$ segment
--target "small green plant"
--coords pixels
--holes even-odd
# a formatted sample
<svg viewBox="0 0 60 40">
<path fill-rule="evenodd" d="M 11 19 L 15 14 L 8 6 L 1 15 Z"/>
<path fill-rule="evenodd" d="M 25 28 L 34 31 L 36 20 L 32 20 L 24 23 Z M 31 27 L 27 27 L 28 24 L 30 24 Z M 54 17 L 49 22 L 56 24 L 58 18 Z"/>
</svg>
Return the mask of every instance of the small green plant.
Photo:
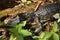
<svg viewBox="0 0 60 40">
<path fill-rule="evenodd" d="M 32 34 L 29 30 L 25 29 L 22 28 L 26 25 L 26 21 L 23 21 L 18 24 L 14 24 L 14 26 L 13 24 L 14 28 L 7 29 L 9 32 L 10 30 L 11 36 L 10 34 L 10 39 L 8 40 L 24 40 L 24 37 L 29 36 L 31 36 L 35 40 L 50 40 L 48 39 L 52 37 L 53 40 L 59 40 L 60 36 L 60 34 L 58 34 L 56 33 L 58 29 L 58 25 L 55 21 L 51 31 L 50 32 L 46 32 L 45 30 L 45 32 L 41 32 L 41 34 L 39 36 L 32 36 L 32 35 Z M 59 17 L 60 19 L 59 14 L 56 14 L 54 17 L 59 19 Z M 3 25 L 3 22 L 0 22 L 0 25 Z M 0 36 L 0 40 L 3 40 L 2 36 L 1 38 Z"/>
<path fill-rule="evenodd" d="M 22 29 L 22 27 L 24 27 L 26 23 L 26 21 L 24 21 L 19 24 L 18 25 L 14 25 L 14 28 L 10 29 L 8 29 L 11 33 L 10 39 L 8 40 L 24 40 L 24 37 L 29 36 L 31 36 L 33 34 L 27 30 Z"/>
<path fill-rule="evenodd" d="M 56 22 L 55 22 L 51 31 L 49 32 L 43 32 L 38 36 L 34 36 L 33 39 L 37 40 L 35 39 L 42 40 L 48 40 L 52 35 L 53 40 L 59 40 L 59 36 L 56 32 L 58 28 L 58 26 Z"/>
</svg>

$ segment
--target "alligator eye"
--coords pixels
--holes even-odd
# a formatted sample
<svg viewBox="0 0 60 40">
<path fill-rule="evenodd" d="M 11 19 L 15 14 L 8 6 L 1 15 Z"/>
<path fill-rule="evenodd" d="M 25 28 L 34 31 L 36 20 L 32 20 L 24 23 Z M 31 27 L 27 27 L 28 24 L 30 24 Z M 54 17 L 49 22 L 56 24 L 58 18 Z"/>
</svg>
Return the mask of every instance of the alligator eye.
<svg viewBox="0 0 60 40">
<path fill-rule="evenodd" d="M 8 23 L 9 24 L 18 24 L 20 22 L 19 17 L 20 16 L 16 16 L 16 17 L 11 19 Z"/>
</svg>

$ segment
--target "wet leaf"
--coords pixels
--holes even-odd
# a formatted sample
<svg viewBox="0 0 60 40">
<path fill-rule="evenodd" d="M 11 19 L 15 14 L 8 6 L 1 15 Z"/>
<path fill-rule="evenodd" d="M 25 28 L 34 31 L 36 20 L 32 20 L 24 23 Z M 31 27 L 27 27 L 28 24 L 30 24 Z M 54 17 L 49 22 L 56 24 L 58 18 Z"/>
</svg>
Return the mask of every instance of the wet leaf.
<svg viewBox="0 0 60 40">
<path fill-rule="evenodd" d="M 33 36 L 33 38 L 38 38 L 38 36 Z"/>
<path fill-rule="evenodd" d="M 23 28 L 26 24 L 26 21 L 24 21 L 22 22 L 16 26 L 16 28 L 20 34 L 21 29 L 22 31 L 22 26 Z"/>
<path fill-rule="evenodd" d="M 21 35 L 16 35 L 16 40 L 24 40 L 23 36 Z"/>
<path fill-rule="evenodd" d="M 10 39 L 8 40 L 24 40 L 22 35 L 15 34 L 11 34 Z"/>
<path fill-rule="evenodd" d="M 59 40 L 59 35 L 55 33 L 53 35 L 53 40 Z"/>
<path fill-rule="evenodd" d="M 16 28 L 12 28 L 10 29 L 6 29 L 9 30 L 11 32 L 17 34 L 15 33 L 19 33 L 18 32 Z"/>
<path fill-rule="evenodd" d="M 43 39 L 46 39 L 50 38 L 52 34 L 49 32 L 45 32 L 45 35 Z"/>
<path fill-rule="evenodd" d="M 11 32 L 16 33 L 20 33 L 20 31 L 21 31 L 23 26 L 25 26 L 26 22 L 27 21 L 24 21 L 19 24 L 14 26 L 16 27 L 10 29 L 6 29 L 9 30 Z"/>
<path fill-rule="evenodd" d="M 44 38 L 45 34 L 45 32 L 42 32 L 39 37 L 40 39 Z"/>
<path fill-rule="evenodd" d="M 25 37 L 26 36 L 31 36 L 33 34 L 27 30 L 21 30 L 21 34 Z"/>
<path fill-rule="evenodd" d="M 58 25 L 55 21 L 52 29 L 52 32 L 56 32 L 58 28 Z"/>
<path fill-rule="evenodd" d="M 33 36 L 33 38 L 34 40 L 38 40 L 39 39 L 38 36 Z"/>
<path fill-rule="evenodd" d="M 14 40 L 15 38 L 12 33 L 10 36 L 10 39 L 8 40 Z"/>
<path fill-rule="evenodd" d="M 16 27 L 22 27 L 26 25 L 26 21 L 24 21 L 20 22 L 17 26 L 16 24 Z"/>
</svg>

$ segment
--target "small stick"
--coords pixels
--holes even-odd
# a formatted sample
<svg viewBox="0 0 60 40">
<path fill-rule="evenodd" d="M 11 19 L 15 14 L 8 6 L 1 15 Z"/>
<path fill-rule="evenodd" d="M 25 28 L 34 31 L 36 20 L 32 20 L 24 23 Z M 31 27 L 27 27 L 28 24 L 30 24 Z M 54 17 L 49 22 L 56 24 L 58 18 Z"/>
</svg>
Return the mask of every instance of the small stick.
<svg viewBox="0 0 60 40">
<path fill-rule="evenodd" d="M 43 1 L 38 1 L 37 5 L 34 11 L 36 11 L 39 6 L 42 2 Z"/>
</svg>

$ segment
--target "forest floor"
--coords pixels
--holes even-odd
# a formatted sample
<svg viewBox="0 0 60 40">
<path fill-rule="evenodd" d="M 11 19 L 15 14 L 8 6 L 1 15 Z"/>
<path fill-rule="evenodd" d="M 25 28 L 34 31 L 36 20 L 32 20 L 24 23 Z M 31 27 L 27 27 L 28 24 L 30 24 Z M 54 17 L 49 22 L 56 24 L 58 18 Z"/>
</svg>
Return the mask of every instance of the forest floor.
<svg viewBox="0 0 60 40">
<path fill-rule="evenodd" d="M 52 4 L 53 3 L 53 1 L 47 1 L 46 3 L 45 1 L 40 1 L 40 2 L 37 1 L 37 2 L 33 1 L 31 3 L 23 3 L 18 1 L 17 3 L 14 3 L 12 4 L 12 3 L 8 5 L 8 7 L 5 5 L 5 7 L 2 6 L 2 8 L 0 7 L 1 10 L 0 10 L 0 36 L 3 36 L 3 40 L 12 40 L 10 39 L 11 32 L 6 29 L 13 28 L 12 26 L 7 24 L 6 26 L 5 24 L 2 23 L 3 23 L 6 18 L 8 18 L 7 15 L 11 15 L 12 17 L 15 17 L 16 15 L 20 13 L 20 14 L 23 14 L 23 13 L 31 13 L 32 11 L 35 11 L 38 10 L 38 9 L 40 6 L 46 5 L 46 4 Z M 47 21 L 46 23 L 43 24 L 45 26 L 45 29 L 43 29 L 43 31 L 42 31 L 39 34 L 41 34 L 42 32 L 50 32 L 52 28 L 53 25 L 54 25 L 55 22 L 56 22 L 56 20 L 53 20 L 53 21 Z M 26 23 L 27 25 L 26 25 L 24 28 L 26 28 L 26 26 L 28 26 L 27 29 L 29 28 L 29 26 L 31 26 L 31 29 L 33 29 L 38 27 L 35 27 L 36 25 L 34 24 L 34 22 L 33 23 L 32 22 L 30 23 L 30 21 Z M 31 36 L 28 36 L 28 37 L 24 37 L 24 40 L 34 40 Z M 60 32 L 59 29 L 55 33 L 59 34 L 60 35 Z M 55 24 L 55 27 L 57 24 Z M 33 32 L 34 30 L 32 30 Z M 8 22 L 8 19 L 7 19 Z M 14 39 L 15 40 L 15 38 Z M 13 16 L 12 15 L 13 15 Z M 46 21 L 46 20 L 45 20 Z M 6 22 L 7 23 L 7 22 Z M 31 25 L 32 25 L 32 26 Z M 56 29 L 56 28 L 55 28 Z M 12 30 L 13 31 L 13 30 Z M 60 38 L 60 37 L 59 38 Z M 2 40 L 2 39 L 1 40 Z M 22 40 L 22 39 L 21 39 Z"/>
</svg>

